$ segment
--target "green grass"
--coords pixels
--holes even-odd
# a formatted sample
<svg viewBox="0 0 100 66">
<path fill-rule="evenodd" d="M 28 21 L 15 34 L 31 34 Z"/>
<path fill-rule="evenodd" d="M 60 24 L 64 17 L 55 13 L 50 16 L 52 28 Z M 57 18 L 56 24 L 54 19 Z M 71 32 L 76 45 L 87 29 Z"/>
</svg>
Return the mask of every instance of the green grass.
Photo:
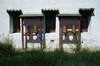
<svg viewBox="0 0 100 66">
<path fill-rule="evenodd" d="M 38 50 L 32 49 L 34 50 L 22 52 L 18 51 L 10 51 L 13 53 L 8 54 L 10 53 L 6 54 L 2 54 L 0 57 L 0 66 L 99 66 L 100 64 L 100 51 L 93 52 L 87 51 L 89 50 L 84 50 L 80 52 L 74 53 L 69 53 L 65 52 L 62 50 L 57 50 L 53 51 L 45 52 L 42 50 Z"/>
<path fill-rule="evenodd" d="M 12 46 L 12 39 L 11 41 L 8 37 L 5 41 L 6 42 L 1 43 L 3 42 L 0 42 L 0 66 L 100 66 L 100 51 L 92 52 L 91 52 L 87 50 L 77 51 L 75 49 L 75 53 L 69 53 L 65 52 L 62 50 L 58 50 L 46 52 L 42 50 L 36 50 L 34 49 L 30 51 L 21 52 L 19 51 L 15 51 L 13 47 Z"/>
</svg>

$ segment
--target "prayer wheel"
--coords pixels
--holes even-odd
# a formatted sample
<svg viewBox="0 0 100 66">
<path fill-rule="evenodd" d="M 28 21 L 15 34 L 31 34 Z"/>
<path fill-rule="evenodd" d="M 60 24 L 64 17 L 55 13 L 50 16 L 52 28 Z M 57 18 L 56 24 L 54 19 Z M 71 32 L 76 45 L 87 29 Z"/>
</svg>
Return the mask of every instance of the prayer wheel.
<svg viewBox="0 0 100 66">
<path fill-rule="evenodd" d="M 26 29 L 25 27 L 25 33 L 29 33 L 30 31 L 29 30 L 29 26 L 27 25 L 25 25 Z"/>
<path fill-rule="evenodd" d="M 38 26 L 34 26 L 34 33 L 38 33 Z"/>
<path fill-rule="evenodd" d="M 74 24 L 72 27 L 72 32 L 75 33 L 76 33 L 76 26 Z"/>
<path fill-rule="evenodd" d="M 67 26 L 65 24 L 63 27 L 63 33 L 67 33 Z"/>
</svg>

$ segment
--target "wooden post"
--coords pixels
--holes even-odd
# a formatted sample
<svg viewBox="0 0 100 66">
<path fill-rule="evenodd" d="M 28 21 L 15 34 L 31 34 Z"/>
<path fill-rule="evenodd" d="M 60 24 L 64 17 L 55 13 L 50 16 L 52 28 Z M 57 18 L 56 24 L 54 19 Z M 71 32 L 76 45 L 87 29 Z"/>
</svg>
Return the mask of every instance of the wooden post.
<svg viewBox="0 0 100 66">
<path fill-rule="evenodd" d="M 23 17 L 22 19 L 22 49 L 24 49 L 24 38 L 23 31 L 24 33 L 23 26 Z"/>
<path fill-rule="evenodd" d="M 80 49 L 80 18 L 78 18 L 78 49 Z"/>
<path fill-rule="evenodd" d="M 25 48 L 27 48 L 27 36 L 25 36 Z M 27 33 L 26 32 L 26 34 L 27 34 Z"/>
<path fill-rule="evenodd" d="M 40 36 L 42 36 L 42 18 L 40 18 Z M 42 50 L 42 39 L 40 40 L 41 48 Z"/>
<path fill-rule="evenodd" d="M 61 49 L 61 18 L 59 18 L 59 49 Z"/>
</svg>

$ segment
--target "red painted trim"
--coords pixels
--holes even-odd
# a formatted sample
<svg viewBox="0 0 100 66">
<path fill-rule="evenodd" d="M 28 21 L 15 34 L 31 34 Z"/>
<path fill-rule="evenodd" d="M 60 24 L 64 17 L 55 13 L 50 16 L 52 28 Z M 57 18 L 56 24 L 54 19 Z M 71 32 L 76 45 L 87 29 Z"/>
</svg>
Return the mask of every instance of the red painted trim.
<svg viewBox="0 0 100 66">
<path fill-rule="evenodd" d="M 40 36 L 42 36 L 42 18 L 40 18 Z M 40 40 L 41 48 L 42 50 L 42 40 Z"/>
<path fill-rule="evenodd" d="M 40 34 L 38 35 L 42 36 L 42 18 L 40 18 L 40 24 L 23 24 L 23 17 L 22 19 L 22 47 L 24 50 L 24 36 L 37 36 L 34 34 L 24 34 L 24 31 L 23 26 L 26 25 L 39 25 L 40 27 Z M 40 40 L 41 47 L 42 49 L 42 40 Z"/>
<path fill-rule="evenodd" d="M 59 49 L 61 49 L 61 18 L 59 18 Z"/>
<path fill-rule="evenodd" d="M 61 34 L 61 36 L 74 36 L 74 34 L 66 34 Z M 78 36 L 78 34 L 75 34 L 76 35 Z"/>
<path fill-rule="evenodd" d="M 34 34 L 23 34 L 23 36 L 37 36 Z M 40 35 L 40 34 L 39 33 L 39 35 Z"/>
<path fill-rule="evenodd" d="M 23 31 L 24 33 L 23 26 L 23 17 L 22 19 L 22 49 L 24 49 L 24 36 Z"/>
<path fill-rule="evenodd" d="M 40 37 L 42 34 L 42 19 L 40 17 Z"/>
<path fill-rule="evenodd" d="M 72 24 L 68 23 L 67 24 L 65 23 L 61 23 L 61 25 L 79 25 L 75 23 L 70 23 Z"/>
<path fill-rule="evenodd" d="M 25 25 L 42 25 L 40 24 L 22 24 Z"/>
<path fill-rule="evenodd" d="M 59 18 L 59 47 L 61 50 L 61 36 L 65 35 L 66 36 L 72 36 L 77 35 L 78 37 L 79 43 L 78 47 L 80 48 L 80 18 L 78 19 L 78 23 L 61 23 L 61 18 Z M 61 25 L 78 25 L 78 34 L 61 34 Z"/>
</svg>

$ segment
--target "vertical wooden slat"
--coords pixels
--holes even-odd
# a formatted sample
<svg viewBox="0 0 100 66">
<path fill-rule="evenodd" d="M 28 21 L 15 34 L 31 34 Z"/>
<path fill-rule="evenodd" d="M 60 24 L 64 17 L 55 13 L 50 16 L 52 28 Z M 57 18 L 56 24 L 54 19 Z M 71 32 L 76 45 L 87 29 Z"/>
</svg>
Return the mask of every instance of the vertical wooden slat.
<svg viewBox="0 0 100 66">
<path fill-rule="evenodd" d="M 23 17 L 22 19 L 22 49 L 24 49 L 24 36 L 23 31 L 24 33 L 23 26 Z"/>
<path fill-rule="evenodd" d="M 27 36 L 25 36 L 25 48 L 27 48 Z M 26 32 L 26 34 L 27 34 L 27 33 Z"/>
<path fill-rule="evenodd" d="M 40 36 L 42 36 L 42 18 L 40 18 Z M 42 40 L 40 40 L 41 48 L 42 50 Z"/>
<path fill-rule="evenodd" d="M 80 18 L 78 18 L 78 48 L 80 48 Z"/>
</svg>

